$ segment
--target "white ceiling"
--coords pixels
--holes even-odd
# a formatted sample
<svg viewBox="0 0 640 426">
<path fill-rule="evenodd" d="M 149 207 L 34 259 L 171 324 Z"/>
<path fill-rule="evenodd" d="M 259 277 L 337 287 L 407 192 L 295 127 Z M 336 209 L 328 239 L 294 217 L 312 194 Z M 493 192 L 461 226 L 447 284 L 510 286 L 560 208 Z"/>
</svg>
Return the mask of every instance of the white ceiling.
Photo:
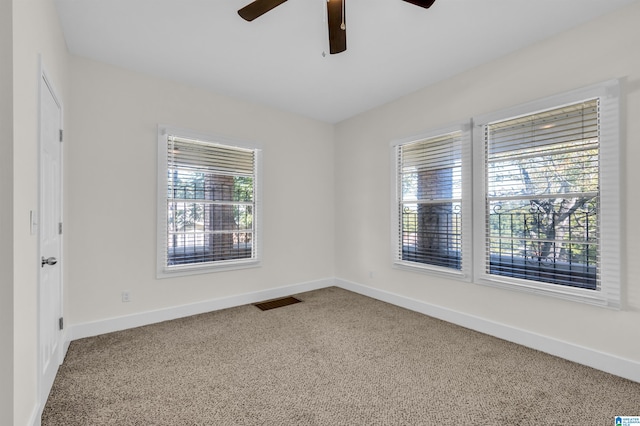
<svg viewBox="0 0 640 426">
<path fill-rule="evenodd" d="M 430 9 L 423 9 L 400 0 L 346 0 L 347 52 L 329 56 L 324 0 L 290 0 L 252 22 L 245 22 L 236 12 L 252 0 L 55 0 L 68 47 L 71 53 L 134 70 L 175 80 L 233 97 L 265 104 L 327 122 L 335 123 L 543 39 L 637 0 L 437 0 Z"/>
</svg>

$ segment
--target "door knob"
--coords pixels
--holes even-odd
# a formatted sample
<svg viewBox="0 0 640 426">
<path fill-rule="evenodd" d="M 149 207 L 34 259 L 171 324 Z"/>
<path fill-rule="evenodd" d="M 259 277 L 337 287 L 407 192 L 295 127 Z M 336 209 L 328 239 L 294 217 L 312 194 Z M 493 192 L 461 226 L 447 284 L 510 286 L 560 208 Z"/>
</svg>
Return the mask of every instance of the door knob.
<svg viewBox="0 0 640 426">
<path fill-rule="evenodd" d="M 56 264 L 57 263 L 57 259 L 54 257 L 44 258 L 46 257 L 42 256 L 41 261 L 41 267 L 44 267 L 45 265 L 49 265 L 51 266 Z"/>
</svg>

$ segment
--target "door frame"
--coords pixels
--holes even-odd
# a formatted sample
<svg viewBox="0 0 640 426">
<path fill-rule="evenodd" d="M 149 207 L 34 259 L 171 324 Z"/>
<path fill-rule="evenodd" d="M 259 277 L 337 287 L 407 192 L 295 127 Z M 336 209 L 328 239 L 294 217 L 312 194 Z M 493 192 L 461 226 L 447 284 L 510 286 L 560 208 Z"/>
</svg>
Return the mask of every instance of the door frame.
<svg viewBox="0 0 640 426">
<path fill-rule="evenodd" d="M 42 151 L 43 147 L 42 132 L 42 107 L 45 91 L 49 92 L 60 109 L 60 130 L 64 130 L 64 108 L 57 90 L 50 77 L 40 55 L 39 56 L 38 111 L 38 188 L 37 215 L 37 224 L 31 223 L 32 229 L 36 228 L 38 250 L 35 264 L 38 270 L 37 289 L 37 360 L 38 366 L 37 385 L 39 412 L 38 420 L 41 415 L 51 388 L 46 389 L 42 374 L 44 363 L 42 349 L 41 317 L 42 313 L 41 293 L 42 275 L 40 271 L 42 251 L 41 242 L 42 238 L 40 225 L 42 221 L 42 205 L 43 191 L 41 178 L 42 174 Z M 64 309 L 64 232 L 60 237 L 59 265 L 60 269 L 60 304 L 59 309 L 62 316 Z M 63 193 L 64 189 L 64 165 L 63 144 L 60 142 L 60 164 L 60 191 L 59 195 L 61 222 L 64 215 Z M 66 338 L 66 326 L 58 335 L 58 343 L 54 361 L 59 365 L 62 363 L 67 348 L 65 344 Z"/>
</svg>

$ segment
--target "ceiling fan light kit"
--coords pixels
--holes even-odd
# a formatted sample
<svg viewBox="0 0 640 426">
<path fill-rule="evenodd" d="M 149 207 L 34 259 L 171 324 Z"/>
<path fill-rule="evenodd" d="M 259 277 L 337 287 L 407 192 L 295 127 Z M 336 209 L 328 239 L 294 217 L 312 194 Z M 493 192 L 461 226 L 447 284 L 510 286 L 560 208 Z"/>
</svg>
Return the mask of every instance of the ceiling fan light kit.
<svg viewBox="0 0 640 426">
<path fill-rule="evenodd" d="M 346 51 L 346 13 L 345 0 L 327 0 L 327 19 L 329 40 L 330 54 L 336 54 Z M 288 0 L 255 0 L 238 11 L 238 14 L 245 20 L 250 22 L 278 6 Z M 408 3 L 425 8 L 431 7 L 435 0 L 402 0 Z"/>
</svg>

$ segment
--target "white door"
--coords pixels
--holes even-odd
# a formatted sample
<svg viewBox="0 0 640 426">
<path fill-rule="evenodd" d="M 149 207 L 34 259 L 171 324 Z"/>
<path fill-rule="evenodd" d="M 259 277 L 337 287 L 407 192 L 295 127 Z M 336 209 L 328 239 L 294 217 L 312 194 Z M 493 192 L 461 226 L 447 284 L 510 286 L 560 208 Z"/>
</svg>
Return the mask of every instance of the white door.
<svg viewBox="0 0 640 426">
<path fill-rule="evenodd" d="M 40 150 L 39 181 L 39 241 L 40 253 L 38 265 L 39 276 L 39 357 L 40 400 L 43 406 L 50 391 L 62 357 L 63 338 L 61 328 L 62 306 L 62 237 L 61 233 L 62 203 L 61 137 L 62 121 L 62 110 L 58 98 L 42 72 L 40 95 Z"/>
</svg>

